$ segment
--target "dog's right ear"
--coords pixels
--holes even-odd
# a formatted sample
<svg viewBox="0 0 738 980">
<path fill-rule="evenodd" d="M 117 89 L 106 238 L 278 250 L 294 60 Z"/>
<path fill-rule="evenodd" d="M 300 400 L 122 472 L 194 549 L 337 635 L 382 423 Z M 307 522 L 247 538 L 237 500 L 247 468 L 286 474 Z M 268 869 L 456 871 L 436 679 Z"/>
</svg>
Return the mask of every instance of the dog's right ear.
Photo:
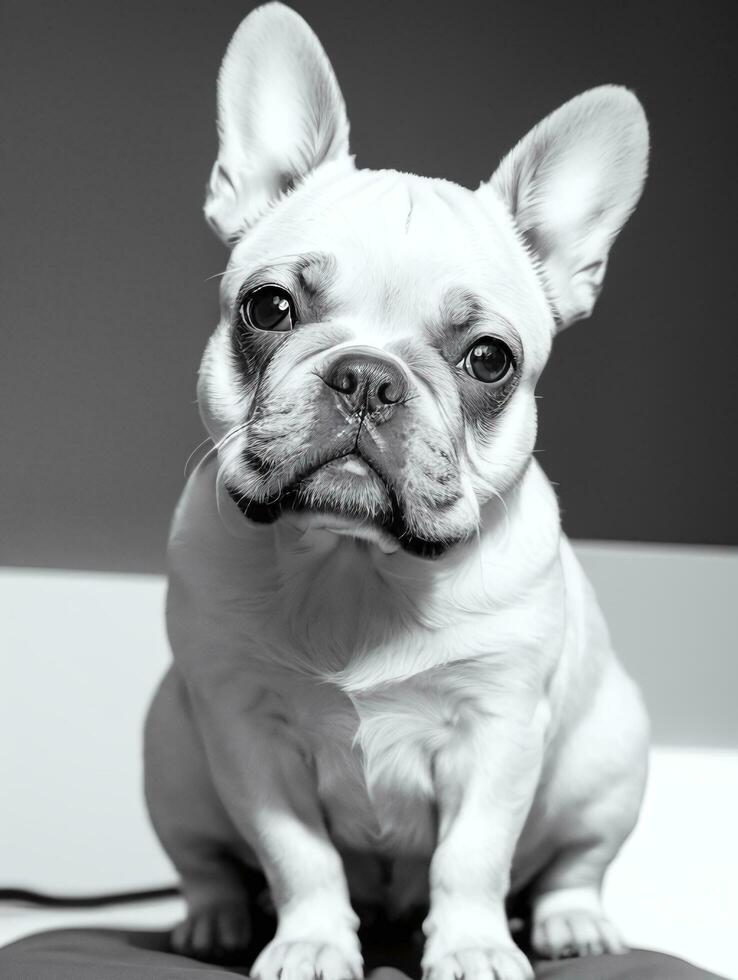
<svg viewBox="0 0 738 980">
<path fill-rule="evenodd" d="M 225 54 L 218 80 L 218 114 L 219 154 L 211 174 L 205 206 L 206 219 L 226 244 L 236 241 L 266 207 L 321 164 L 342 157 L 349 159 L 348 135 L 349 127 L 343 99 L 330 63 L 318 39 L 303 19 L 290 8 L 275 2 L 257 8 L 241 22 Z"/>
</svg>

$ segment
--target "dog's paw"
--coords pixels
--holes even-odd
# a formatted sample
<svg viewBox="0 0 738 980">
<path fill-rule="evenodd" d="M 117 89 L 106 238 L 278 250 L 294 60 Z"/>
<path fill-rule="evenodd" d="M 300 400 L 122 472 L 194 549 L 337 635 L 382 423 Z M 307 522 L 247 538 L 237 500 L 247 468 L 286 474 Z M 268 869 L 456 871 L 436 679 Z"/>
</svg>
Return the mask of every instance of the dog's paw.
<svg viewBox="0 0 738 980">
<path fill-rule="evenodd" d="M 206 960 L 217 960 L 231 957 L 247 948 L 251 935 L 251 928 L 248 908 L 243 903 L 230 903 L 204 908 L 190 913 L 185 920 L 173 929 L 170 939 L 171 948 L 176 952 L 194 958 Z"/>
<path fill-rule="evenodd" d="M 540 956 L 552 959 L 609 953 L 613 954 L 626 952 L 627 948 L 616 929 L 603 914 L 589 910 L 556 911 L 534 922 L 532 936 L 532 944 L 535 951 Z"/>
<path fill-rule="evenodd" d="M 363 975 L 363 964 L 360 954 L 352 949 L 341 947 L 329 942 L 295 940 L 291 941 L 279 941 L 275 939 L 265 947 L 250 970 L 250 976 L 256 980 L 351 980 L 359 980 Z"/>
<path fill-rule="evenodd" d="M 488 948 L 474 948 L 448 953 L 430 962 L 424 958 L 423 969 L 423 980 L 533 980 L 533 971 L 527 957 L 513 944 Z"/>
</svg>

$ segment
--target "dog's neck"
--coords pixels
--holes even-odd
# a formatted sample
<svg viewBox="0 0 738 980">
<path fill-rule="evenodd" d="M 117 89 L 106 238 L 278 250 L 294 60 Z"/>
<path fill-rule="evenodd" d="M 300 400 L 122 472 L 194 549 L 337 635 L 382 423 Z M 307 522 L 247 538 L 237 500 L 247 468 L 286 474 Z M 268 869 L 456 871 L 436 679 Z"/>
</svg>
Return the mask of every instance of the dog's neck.
<svg viewBox="0 0 738 980">
<path fill-rule="evenodd" d="M 552 561 L 557 560 L 560 531 L 556 497 L 539 467 L 533 463 L 518 484 L 499 499 L 494 498 L 484 506 L 478 535 L 449 549 L 444 555 L 431 561 L 398 551 L 387 555 L 374 544 L 284 517 L 268 527 L 250 525 L 247 548 L 259 597 L 254 596 L 266 624 L 274 631 L 276 645 L 301 651 L 307 662 L 325 676 L 344 672 L 371 658 L 373 650 L 392 645 L 423 644 L 421 639 L 453 634 L 473 618 L 507 609 L 546 578 Z"/>
<path fill-rule="evenodd" d="M 297 601 L 304 612 L 312 607 L 318 616 L 340 620 L 344 617 L 359 626 L 366 615 L 389 622 L 398 617 L 408 625 L 435 628 L 445 624 L 453 613 L 448 594 L 449 583 L 471 566 L 472 553 L 479 549 L 478 539 L 457 544 L 440 557 L 426 560 L 398 549 L 389 554 L 373 542 L 318 526 L 296 526 L 286 517 L 275 527 L 274 552 L 286 592 Z M 436 619 L 441 606 L 446 607 L 442 623 Z"/>
</svg>

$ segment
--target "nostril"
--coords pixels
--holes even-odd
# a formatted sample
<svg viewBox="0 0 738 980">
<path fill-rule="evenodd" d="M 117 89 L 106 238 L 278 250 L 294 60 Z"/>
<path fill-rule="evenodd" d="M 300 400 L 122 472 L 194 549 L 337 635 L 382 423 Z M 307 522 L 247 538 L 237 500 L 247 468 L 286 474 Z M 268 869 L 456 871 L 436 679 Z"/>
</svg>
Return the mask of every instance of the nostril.
<svg viewBox="0 0 738 980">
<path fill-rule="evenodd" d="M 402 394 L 397 388 L 393 387 L 393 381 L 382 381 L 378 386 L 376 392 L 378 400 L 383 404 L 388 405 L 394 404 L 401 400 Z"/>
<path fill-rule="evenodd" d="M 348 394 L 353 394 L 357 390 L 359 382 L 357 374 L 355 370 L 351 368 L 347 368 L 338 379 L 338 389 L 342 392 Z"/>
<path fill-rule="evenodd" d="M 339 358 L 330 368 L 327 374 L 318 374 L 324 383 L 341 397 L 353 410 L 357 410 L 360 404 L 371 412 L 403 402 L 408 392 L 407 382 L 401 370 L 387 359 L 378 356 L 352 352 Z"/>
<path fill-rule="evenodd" d="M 346 365 L 337 365 L 331 370 L 327 376 L 319 375 L 326 385 L 338 393 L 350 395 L 355 393 L 359 385 L 359 376 L 354 368 Z"/>
</svg>

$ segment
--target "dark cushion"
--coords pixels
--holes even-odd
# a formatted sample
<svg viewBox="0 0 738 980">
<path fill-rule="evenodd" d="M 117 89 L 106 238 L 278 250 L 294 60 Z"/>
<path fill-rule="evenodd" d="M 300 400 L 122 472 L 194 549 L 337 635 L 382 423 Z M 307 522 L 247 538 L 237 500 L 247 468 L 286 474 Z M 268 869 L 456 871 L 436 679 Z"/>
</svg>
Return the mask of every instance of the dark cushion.
<svg viewBox="0 0 738 980">
<path fill-rule="evenodd" d="M 203 963 L 170 953 L 167 934 L 159 932 L 136 932 L 96 929 L 72 929 L 41 933 L 22 939 L 0 949 L 0 980 L 189 980 L 221 980 L 247 976 L 247 966 L 220 966 Z M 648 951 L 633 951 L 619 956 L 588 957 L 536 964 L 536 979 L 541 980 L 716 980 L 717 976 L 670 956 Z M 364 948 L 368 970 L 373 969 L 373 980 L 406 980 L 407 975 L 387 964 L 401 964 L 412 973 L 416 973 L 407 963 L 414 955 L 412 949 L 400 950 L 394 938 L 386 945 L 375 935 Z"/>
</svg>

